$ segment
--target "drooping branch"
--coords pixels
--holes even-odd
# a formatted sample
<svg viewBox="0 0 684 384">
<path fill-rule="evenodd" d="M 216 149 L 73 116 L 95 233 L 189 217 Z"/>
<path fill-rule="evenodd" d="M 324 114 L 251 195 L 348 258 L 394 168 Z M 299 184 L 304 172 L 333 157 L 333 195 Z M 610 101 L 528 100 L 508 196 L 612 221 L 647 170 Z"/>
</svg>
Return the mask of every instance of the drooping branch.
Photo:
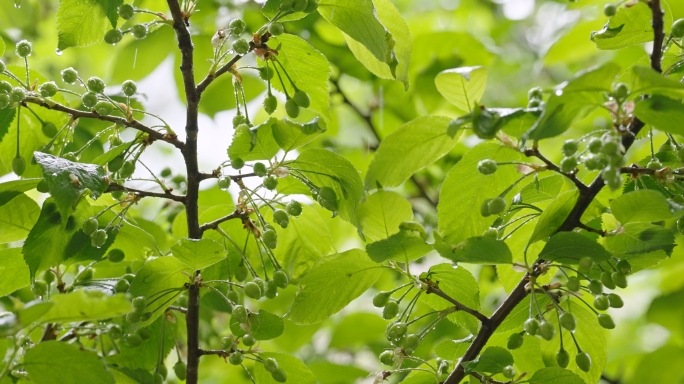
<svg viewBox="0 0 684 384">
<path fill-rule="evenodd" d="M 488 325 L 482 327 L 454 370 L 445 381 L 444 384 L 456 384 L 461 382 L 465 376 L 465 370 L 460 362 L 471 361 L 477 358 L 489 339 L 500 325 L 513 310 L 529 293 L 526 287 L 531 279 L 541 274 L 541 270 L 535 266 L 534 271 L 524 277 L 490 318 Z M 580 195 L 572 211 L 557 232 L 570 231 L 581 225 L 580 218 L 603 187 L 605 183 L 600 174 L 586 189 L 580 190 Z M 650 0 L 650 5 L 652 13 L 654 32 L 654 45 L 651 57 L 651 65 L 653 69 L 660 72 L 660 63 L 662 59 L 662 46 L 664 33 L 663 28 L 663 14 L 659 0 Z M 626 151 L 633 143 L 636 136 L 645 125 L 636 117 L 623 134 L 622 143 Z"/>
<path fill-rule="evenodd" d="M 46 109 L 58 111 L 66 113 L 76 118 L 87 118 L 105 121 L 136 129 L 149 135 L 151 139 L 167 142 L 177 148 L 182 150 L 184 146 L 183 142 L 179 140 L 175 134 L 172 135 L 160 132 L 149 127 L 134 119 L 130 120 L 125 118 L 111 115 L 100 115 L 93 111 L 83 111 L 71 108 L 58 103 L 50 103 L 42 99 L 34 97 L 26 97 L 23 102 L 24 104 L 29 103 L 38 105 Z"/>
<path fill-rule="evenodd" d="M 448 295 L 435 285 L 429 284 L 426 290 L 426 294 L 434 294 L 441 297 L 455 306 L 459 310 L 470 314 L 477 318 L 485 327 L 489 323 L 490 319 L 486 316 L 480 312 L 463 304 L 457 300 Z"/>
<path fill-rule="evenodd" d="M 562 172 L 560 168 L 555 164 L 547 158 L 536 148 L 525 149 L 524 154 L 528 157 L 535 157 L 542 161 L 546 165 L 547 169 L 551 170 L 560 174 L 571 180 L 580 191 L 585 190 L 588 188 L 585 184 L 578 179 L 575 173 L 566 173 Z"/>
<path fill-rule="evenodd" d="M 140 190 L 131 188 L 117 184 L 113 183 L 108 186 L 109 187 L 105 190 L 106 194 L 108 192 L 120 191 L 124 192 L 133 193 L 141 197 L 151 197 L 167 199 L 182 203 L 185 203 L 185 196 L 177 195 L 173 194 L 169 191 L 170 192 L 161 193 L 145 191 Z"/>
<path fill-rule="evenodd" d="M 200 97 L 212 82 L 222 75 L 230 71 L 233 66 L 244 56 L 242 55 L 237 55 L 232 57 L 228 62 L 214 72 L 207 75 L 197 86 L 197 92 Z"/>
<path fill-rule="evenodd" d="M 232 213 L 228 215 L 208 223 L 201 225 L 200 229 L 202 233 L 208 230 L 212 229 L 216 229 L 222 223 L 231 220 L 240 218 L 245 220 L 249 216 L 248 214 L 238 210 L 237 210 Z"/>
</svg>

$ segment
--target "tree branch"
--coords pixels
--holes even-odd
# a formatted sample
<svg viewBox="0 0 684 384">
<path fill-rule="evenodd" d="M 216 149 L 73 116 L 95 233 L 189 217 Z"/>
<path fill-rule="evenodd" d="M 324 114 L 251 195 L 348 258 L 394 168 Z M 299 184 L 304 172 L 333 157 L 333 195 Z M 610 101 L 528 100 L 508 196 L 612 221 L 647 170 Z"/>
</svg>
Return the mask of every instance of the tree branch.
<svg viewBox="0 0 684 384">
<path fill-rule="evenodd" d="M 226 221 L 239 218 L 245 219 L 249 216 L 247 213 L 237 210 L 232 213 L 228 215 L 208 223 L 201 225 L 200 229 L 202 233 L 208 230 L 213 229 L 217 229 L 220 224 Z"/>
<path fill-rule="evenodd" d="M 494 380 L 486 377 L 476 372 L 471 372 L 470 375 L 474 377 L 483 383 L 496 384 L 506 384 L 511 383 L 511 381 L 503 382 Z"/>
<path fill-rule="evenodd" d="M 230 71 L 231 69 L 240 59 L 244 57 L 243 55 L 236 55 L 219 69 L 212 73 L 209 73 L 197 86 L 197 93 L 200 98 L 202 94 L 213 81 L 220 76 Z"/>
<path fill-rule="evenodd" d="M 108 187 L 105 192 L 122 191 L 126 192 L 133 193 L 141 197 L 151 197 L 162 198 L 171 200 L 185 204 L 185 196 L 176 195 L 168 191 L 164 193 L 160 193 L 144 191 L 130 188 L 117 184 L 112 183 Z"/>
<path fill-rule="evenodd" d="M 542 161 L 546 165 L 547 169 L 551 170 L 560 174 L 564 176 L 573 182 L 580 191 L 588 189 L 588 187 L 577 178 L 575 173 L 566 173 L 562 172 L 560 168 L 542 154 L 541 155 L 540 151 L 536 148 L 525 149 L 524 154 L 528 157 L 535 157 Z"/>
<path fill-rule="evenodd" d="M 531 278 L 539 275 L 542 271 L 536 267 L 531 276 L 527 274 L 519 283 L 491 317 L 488 325 L 482 327 L 460 361 L 472 361 L 478 356 L 494 332 L 519 303 L 527 296 L 526 286 Z M 581 224 L 580 218 L 603 187 L 605 183 L 600 175 L 586 189 L 580 190 L 580 196 L 569 216 L 556 232 L 571 231 Z M 660 63 L 662 59 L 662 46 L 664 33 L 663 29 L 663 14 L 660 4 L 660 0 L 650 0 L 650 5 L 652 12 L 654 32 L 654 45 L 651 57 L 651 65 L 653 69 L 660 72 Z M 626 152 L 633 143 L 636 136 L 645 125 L 636 117 L 623 135 L 622 142 Z M 456 384 L 461 382 L 465 375 L 464 367 L 459 363 L 443 384 Z"/>
<path fill-rule="evenodd" d="M 428 287 L 426 291 L 427 294 L 434 294 L 441 297 L 455 306 L 459 310 L 470 314 L 477 318 L 485 327 L 489 323 L 490 319 L 486 316 L 480 312 L 463 304 L 442 291 L 439 287 L 433 284 L 428 283 Z"/>
<path fill-rule="evenodd" d="M 154 140 L 164 141 L 182 150 L 184 146 L 183 142 L 179 140 L 175 134 L 170 135 L 155 130 L 143 124 L 137 120 L 128 120 L 122 117 L 110 115 L 100 115 L 93 111 L 83 111 L 75 109 L 56 103 L 51 103 L 39 98 L 33 97 L 26 97 L 23 102 L 24 104 L 28 103 L 35 104 L 47 109 L 64 112 L 69 114 L 75 118 L 87 118 L 100 120 L 120 124 L 138 130 L 147 134 Z"/>
<path fill-rule="evenodd" d="M 226 358 L 230 355 L 230 353 L 224 350 L 200 350 L 200 355 L 216 355 L 225 359 Z"/>
</svg>

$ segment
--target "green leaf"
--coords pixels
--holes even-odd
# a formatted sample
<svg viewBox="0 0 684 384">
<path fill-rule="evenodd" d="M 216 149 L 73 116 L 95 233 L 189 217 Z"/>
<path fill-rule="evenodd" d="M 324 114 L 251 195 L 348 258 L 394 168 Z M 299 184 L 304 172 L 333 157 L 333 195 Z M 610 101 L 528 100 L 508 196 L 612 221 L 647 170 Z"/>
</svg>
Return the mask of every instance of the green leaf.
<svg viewBox="0 0 684 384">
<path fill-rule="evenodd" d="M 366 250 L 370 258 L 374 261 L 380 263 L 389 260 L 393 260 L 401 262 L 409 262 L 420 258 L 433 250 L 432 246 L 426 243 L 425 239 L 418 233 L 408 230 L 400 230 L 399 232 L 392 235 L 387 238 L 371 243 L 366 246 Z"/>
<path fill-rule="evenodd" d="M 399 232 L 399 225 L 403 222 L 411 220 L 413 216 L 412 207 L 410 203 L 398 193 L 388 191 L 380 190 L 373 194 L 368 196 L 360 205 L 357 212 L 359 219 L 359 224 L 362 229 L 367 241 L 376 241 L 384 239 L 394 234 Z"/>
<path fill-rule="evenodd" d="M 604 261 L 609 259 L 611 255 L 603 246 L 599 244 L 593 239 L 581 234 L 573 232 L 559 232 L 551 237 L 539 255 L 539 258 L 550 261 L 554 261 L 565 264 L 577 264 L 582 257 L 590 257 L 593 261 L 598 262 Z"/>
<path fill-rule="evenodd" d="M 213 240 L 207 239 L 194 240 L 192 239 L 180 239 L 171 249 L 173 256 L 186 265 L 193 271 L 204 269 L 225 259 L 225 251 L 222 245 Z"/>
<path fill-rule="evenodd" d="M 443 292 L 467 306 L 476 310 L 480 310 L 479 285 L 471 273 L 463 267 L 455 267 L 449 264 L 439 264 L 430 268 L 427 274 L 429 280 L 437 284 Z M 470 314 L 460 311 L 448 314 L 447 318 L 451 321 L 466 328 L 472 334 L 476 334 L 479 327 L 479 321 Z M 420 295 L 422 301 L 435 310 L 443 310 L 451 307 L 454 305 L 441 297 L 431 294 Z"/>
<path fill-rule="evenodd" d="M 24 368 L 31 378 L 31 382 L 38 384 L 53 384 L 58 376 L 59 384 L 114 384 L 114 378 L 101 358 L 95 353 L 82 349 L 79 345 L 66 343 L 58 341 L 47 341 L 36 345 L 28 350 L 24 358 Z M 64 367 L 78 367 L 78 369 L 69 369 Z"/>
<path fill-rule="evenodd" d="M 567 191 L 558 196 L 540 215 L 532 235 L 529 242 L 531 244 L 540 240 L 542 240 L 554 234 L 567 218 L 574 207 L 576 202 L 579 197 L 579 191 L 575 190 Z"/>
<path fill-rule="evenodd" d="M 147 311 L 151 312 L 151 319 L 142 323 L 143 326 L 151 323 L 162 314 L 165 309 L 173 303 L 172 298 L 177 297 L 181 293 L 184 283 L 188 282 L 190 276 L 195 272 L 185 264 L 174 257 L 160 257 L 148 260 L 137 273 L 131 284 L 129 292 L 133 297 L 144 296 L 147 300 Z"/>
<path fill-rule="evenodd" d="M 584 380 L 569 370 L 558 367 L 546 367 L 535 372 L 528 382 L 531 384 L 585 384 Z"/>
<path fill-rule="evenodd" d="M 114 147 L 110 147 L 110 149 L 106 152 L 92 160 L 92 164 L 103 166 L 107 165 L 113 159 L 127 151 L 134 143 L 134 141 L 129 141 L 131 142 L 126 142 L 118 146 Z"/>
<path fill-rule="evenodd" d="M 330 187 L 336 192 L 338 200 L 338 213 L 341 218 L 358 227 L 357 208 L 364 193 L 363 186 L 359 173 L 354 167 L 351 162 L 341 155 L 325 149 L 307 149 L 301 153 L 295 161 L 282 164 L 291 170 L 304 176 L 318 187 Z"/>
<path fill-rule="evenodd" d="M 407 375 L 405 379 L 400 382 L 403 384 L 434 384 L 439 382 L 435 373 L 430 371 L 417 370 L 413 370 Z M 422 369 L 428 369 L 426 367 Z"/>
<path fill-rule="evenodd" d="M 323 257 L 335 252 L 333 238 L 325 222 L 313 209 L 305 206 L 302 214 L 298 218 L 291 217 L 288 228 L 283 229 L 275 225 L 278 236 L 278 246 L 274 251 L 275 256 L 290 278 L 296 281 L 306 274 L 317 261 Z"/>
<path fill-rule="evenodd" d="M 30 283 L 30 272 L 28 267 L 24 261 L 21 252 L 21 248 L 8 248 L 0 250 L 0 275 L 4 277 L 0 281 L 0 297 L 6 296 L 21 288 L 28 286 Z"/>
<path fill-rule="evenodd" d="M 451 151 L 457 143 L 460 135 L 450 137 L 447 133 L 447 128 L 451 119 L 440 116 L 425 116 L 416 119 L 403 125 L 381 141 L 380 145 L 369 167 L 365 180 L 366 189 L 371 189 L 385 187 L 397 187 L 410 178 L 413 174 L 438 160 Z"/>
<path fill-rule="evenodd" d="M 394 74 L 398 63 L 394 49 L 397 39 L 383 26 L 378 17 L 372 0 L 320 0 L 318 10 L 321 16 L 351 38 L 362 44 L 376 59 L 389 65 L 391 70 Z"/>
<path fill-rule="evenodd" d="M 615 16 L 611 17 L 602 30 L 592 33 L 591 38 L 599 49 L 606 50 L 613 50 L 653 41 L 654 36 L 653 29 L 651 25 L 652 17 L 652 13 L 650 7 L 645 3 L 639 2 L 630 6 L 620 6 Z M 668 12 L 665 21 L 666 26 L 664 30 L 668 30 L 672 24 L 671 13 Z"/>
<path fill-rule="evenodd" d="M 84 194 L 88 193 L 93 199 L 97 199 L 107 188 L 108 184 L 105 180 L 106 175 L 104 169 L 97 165 L 77 163 L 61 158 L 40 152 L 35 152 L 34 156 L 37 162 L 41 167 L 49 188 L 50 193 L 62 215 L 66 216 L 70 214 L 76 206 Z"/>
<path fill-rule="evenodd" d="M 54 303 L 50 302 L 44 302 L 39 300 L 35 300 L 25 304 L 17 313 L 17 317 L 19 321 L 22 326 L 26 327 L 37 321 L 46 313 L 51 309 Z"/>
<path fill-rule="evenodd" d="M 382 271 L 381 266 L 370 260 L 364 251 L 357 249 L 353 249 L 346 252 L 327 257 L 319 261 L 304 278 L 300 281 L 297 294 L 289 314 L 289 319 L 296 324 L 313 324 L 321 322 L 340 310 L 372 286 L 379 277 Z"/>
<path fill-rule="evenodd" d="M 437 234 L 435 234 L 435 248 L 442 256 L 455 262 L 460 262 L 478 264 L 508 264 L 512 263 L 512 254 L 505 242 L 490 237 L 484 236 L 471 237 L 462 242 L 455 245 L 448 244 Z"/>
<path fill-rule="evenodd" d="M 16 108 L 8 108 L 0 110 L 0 143 L 4 136 L 8 133 L 10 126 L 14 119 L 16 114 Z"/>
<path fill-rule="evenodd" d="M 387 28 L 396 42 L 394 50 L 398 64 L 394 70 L 387 62 L 377 59 L 363 44 L 344 34 L 348 47 L 359 61 L 370 71 L 375 75 L 384 79 L 395 79 L 403 83 L 407 91 L 409 87 L 409 65 L 411 60 L 412 48 L 413 43 L 411 33 L 405 21 L 395 6 L 388 0 L 374 0 L 376 15 L 385 28 Z"/>
<path fill-rule="evenodd" d="M 634 111 L 634 115 L 648 125 L 651 125 L 658 130 L 679 135 L 684 135 L 684 128 L 680 123 L 684 117 L 684 105 L 678 101 L 659 95 L 654 95 L 653 97 L 641 100 L 637 102 Z"/>
<path fill-rule="evenodd" d="M 272 20 L 279 13 L 281 4 L 283 0 L 268 0 L 264 5 L 261 10 L 261 12 L 267 19 Z M 304 12 L 294 12 L 278 18 L 279 22 L 299 20 L 307 16 L 308 14 Z"/>
<path fill-rule="evenodd" d="M 83 47 L 102 42 L 106 31 L 116 26 L 118 17 L 117 13 L 117 9 L 123 2 L 123 0 L 61 0 L 57 15 L 58 49 L 62 51 L 71 47 Z"/>
<path fill-rule="evenodd" d="M 448 360 L 453 361 L 459 358 L 464 355 L 467 350 L 470 346 L 472 341 L 472 336 L 471 336 L 461 340 L 444 340 L 438 343 L 435 347 L 435 355 L 440 358 Z"/>
<path fill-rule="evenodd" d="M 680 320 L 684 315 L 684 308 L 681 304 L 684 300 L 684 289 L 680 289 L 676 291 L 658 296 L 651 302 L 646 315 L 646 319 L 650 322 L 655 323 L 664 327 L 671 332 L 680 335 L 684 335 L 684 325 Z"/>
<path fill-rule="evenodd" d="M 25 239 L 31 229 L 38 219 L 40 212 L 40 208 L 36 202 L 25 194 L 21 193 L 5 205 L 0 205 L 0 243 L 7 243 Z"/>
<path fill-rule="evenodd" d="M 534 204 L 540 202 L 554 199 L 558 196 L 564 185 L 564 177 L 560 175 L 555 175 L 539 179 L 523 187 L 518 195 L 521 202 L 527 204 Z"/>
<path fill-rule="evenodd" d="M 624 225 L 619 233 L 614 236 L 605 237 L 605 247 L 614 254 L 638 254 L 661 250 L 665 251 L 668 255 L 671 254 L 675 245 L 674 240 L 674 233 L 669 229 L 660 226 L 647 223 L 629 223 Z"/>
<path fill-rule="evenodd" d="M 269 340 L 279 337 L 284 331 L 284 320 L 279 316 L 261 309 L 259 312 L 251 312 L 249 315 L 248 321 L 250 332 L 257 340 Z M 235 319 L 231 318 L 230 324 L 231 332 L 237 337 L 243 336 L 247 333 L 241 328 L 241 324 Z"/>
<path fill-rule="evenodd" d="M 307 93 L 310 98 L 311 103 L 309 108 L 321 115 L 326 119 L 330 119 L 330 96 L 328 83 L 330 78 L 331 70 L 330 64 L 325 56 L 300 37 L 288 34 L 269 38 L 269 46 L 276 47 L 281 46 L 277 58 L 297 88 Z M 294 93 L 294 89 L 285 75 L 281 73 L 286 91 L 291 97 Z M 283 88 L 276 75 L 271 81 L 271 86 L 282 92 Z M 319 9 L 323 8 L 323 2 L 319 2 Z M 282 72 L 282 68 L 278 66 L 278 70 Z"/>
<path fill-rule="evenodd" d="M 476 372 L 496 374 L 503 372 L 505 367 L 514 363 L 513 357 L 507 349 L 495 346 L 493 347 L 489 347 L 483 351 L 481 355 L 477 359 L 472 361 L 462 362 L 466 372 Z"/>
<path fill-rule="evenodd" d="M 273 135 L 272 125 L 276 123 L 276 119 L 272 118 L 255 127 L 250 129 L 245 126 L 235 130 L 232 142 L 228 149 L 228 154 L 231 159 L 242 159 L 243 161 L 266 160 L 270 160 L 277 154 L 280 149 Z"/>
<path fill-rule="evenodd" d="M 320 384 L 330 384 L 353 383 L 357 382 L 358 379 L 362 379 L 370 374 L 365 370 L 352 365 L 335 364 L 328 361 L 313 361 L 306 364 L 310 368 Z"/>
<path fill-rule="evenodd" d="M 665 384 L 681 382 L 684 377 L 684 372 L 679 367 L 679 362 L 684 360 L 684 349 L 677 345 L 667 345 L 647 354 L 640 360 L 630 381 L 636 383 Z"/>
<path fill-rule="evenodd" d="M 349 314 L 342 318 L 332 331 L 329 348 L 346 349 L 370 345 L 372 343 L 384 340 L 384 334 L 388 322 L 376 314 L 363 312 L 355 312 Z M 363 327 L 358 326 L 363 323 Z"/>
<path fill-rule="evenodd" d="M 172 27 L 162 25 L 160 28 L 150 32 L 145 39 L 132 39 L 127 43 L 117 52 L 113 65 L 111 83 L 120 84 L 127 80 L 137 81 L 141 80 L 154 71 L 171 53 L 175 45 L 167 43 L 175 38 Z M 123 41 L 120 45 L 124 45 Z"/>
<path fill-rule="evenodd" d="M 520 177 L 515 168 L 510 166 L 500 167 L 497 172 L 491 175 L 483 175 L 477 171 L 477 163 L 484 159 L 492 159 L 500 162 L 515 161 L 522 161 L 521 154 L 513 150 L 494 143 L 484 143 L 478 145 L 465 154 L 463 158 L 456 164 L 448 174 L 442 186 L 438 207 L 439 232 L 449 244 L 457 244 L 473 236 L 480 236 L 490 227 L 494 220 L 492 217 L 482 217 L 480 207 L 485 200 L 496 196 Z"/>
<path fill-rule="evenodd" d="M 435 78 L 435 84 L 438 90 L 446 100 L 464 112 L 470 112 L 479 102 L 485 90 L 487 79 L 487 70 L 483 67 L 475 66 L 450 69 L 440 72 Z"/>
<path fill-rule="evenodd" d="M 287 152 L 291 151 L 309 143 L 326 131 L 325 122 L 317 117 L 309 123 L 301 124 L 287 119 L 279 120 L 272 124 L 273 136 L 280 147 Z"/>
<path fill-rule="evenodd" d="M 605 92 L 611 91 L 613 81 L 621 68 L 612 62 L 599 67 L 580 72 L 571 80 L 557 87 L 554 93 L 549 99 L 539 120 L 523 137 L 533 140 L 539 140 L 556 136 L 562 134 L 576 121 L 586 116 L 605 102 Z"/>
<path fill-rule="evenodd" d="M 144 379 L 136 382 L 134 384 L 146 383 L 151 383 L 152 375 L 144 371 L 153 371 L 157 366 L 160 359 L 164 359 L 174 347 L 176 342 L 176 336 L 184 335 L 186 325 L 185 320 L 185 316 L 169 313 L 174 318 L 161 317 L 144 328 L 150 332 L 150 337 L 137 346 L 132 346 L 127 343 L 123 342 L 118 343 L 119 353 L 107 356 L 105 359 L 108 364 L 122 368 L 131 377 Z M 137 324 L 127 326 L 129 331 L 134 331 L 138 329 Z M 163 349 L 159 347 L 162 345 L 162 337 L 163 339 Z M 151 381 L 144 380 L 146 378 Z"/>
<path fill-rule="evenodd" d="M 624 225 L 631 222 L 652 222 L 674 218 L 681 216 L 684 212 L 678 205 L 671 204 L 661 193 L 654 190 L 643 189 L 626 193 L 611 201 L 610 205 L 611 211 L 617 220 Z"/>
<path fill-rule="evenodd" d="M 0 39 L 0 58 L 4 54 L 6 47 L 5 43 L 3 39 Z"/>
<path fill-rule="evenodd" d="M 21 179 L 19 180 L 15 180 L 3 183 L 0 183 L 0 207 L 6 204 L 20 194 L 24 192 L 35 188 L 40 181 L 40 179 Z"/>
<path fill-rule="evenodd" d="M 286 354 L 267 352 L 259 355 L 262 359 L 273 358 L 278 362 L 279 367 L 285 371 L 287 378 L 287 382 L 302 384 L 317 384 L 317 379 L 308 367 L 300 360 L 293 356 Z M 273 379 L 271 373 L 265 370 L 264 365 L 258 363 L 254 365 L 254 371 L 257 384 L 278 384 L 278 382 Z"/>
<path fill-rule="evenodd" d="M 103 320 L 124 315 L 132 310 L 132 306 L 124 294 L 117 294 L 113 296 L 108 296 L 99 291 L 76 290 L 70 293 L 55 295 L 50 299 L 54 304 L 50 309 L 40 320 L 43 323 L 53 322 L 58 323 L 64 323 L 82 321 L 92 321 Z"/>
<path fill-rule="evenodd" d="M 653 94 L 659 94 L 671 97 L 677 99 L 684 96 L 684 83 L 664 77 L 650 67 L 634 66 L 631 72 L 631 93 L 636 94 L 640 93 Z M 663 104 L 662 99 L 656 99 L 655 105 L 656 109 Z M 663 105 L 665 110 L 672 107 L 671 103 Z"/>
</svg>

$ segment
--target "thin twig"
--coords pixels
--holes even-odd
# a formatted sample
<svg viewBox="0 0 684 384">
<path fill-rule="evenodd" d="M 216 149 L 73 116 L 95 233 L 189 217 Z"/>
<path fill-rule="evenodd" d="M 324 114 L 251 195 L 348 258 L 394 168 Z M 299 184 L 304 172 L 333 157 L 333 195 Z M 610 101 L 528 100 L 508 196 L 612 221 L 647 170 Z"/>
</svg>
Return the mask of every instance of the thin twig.
<svg viewBox="0 0 684 384">
<path fill-rule="evenodd" d="M 131 188 L 117 184 L 110 184 L 105 192 L 122 191 L 126 192 L 133 193 L 141 197 L 151 197 L 169 199 L 181 203 L 185 203 L 185 196 L 177 195 L 170 193 L 170 191 L 165 193 L 161 193 L 144 191 Z"/>
<path fill-rule="evenodd" d="M 232 213 L 223 217 L 208 223 L 201 225 L 200 229 L 202 233 L 206 231 L 211 229 L 215 229 L 223 222 L 231 220 L 240 218 L 244 219 L 248 217 L 248 214 L 237 210 Z"/>
<path fill-rule="evenodd" d="M 573 182 L 580 191 L 586 190 L 589 188 L 579 180 L 574 172 L 570 173 L 566 173 L 562 172 L 560 168 L 542 154 L 540 152 L 537 148 L 531 148 L 525 150 L 524 154 L 528 157 L 535 157 L 542 161 L 546 166 L 547 169 L 554 171 L 564 176 Z"/>
<path fill-rule="evenodd" d="M 441 297 L 455 306 L 459 310 L 470 314 L 474 316 L 485 326 L 489 323 L 490 319 L 486 316 L 480 312 L 463 304 L 457 300 L 453 298 L 444 292 L 437 286 L 433 284 L 428 284 L 426 292 L 428 294 L 434 294 Z"/>
</svg>

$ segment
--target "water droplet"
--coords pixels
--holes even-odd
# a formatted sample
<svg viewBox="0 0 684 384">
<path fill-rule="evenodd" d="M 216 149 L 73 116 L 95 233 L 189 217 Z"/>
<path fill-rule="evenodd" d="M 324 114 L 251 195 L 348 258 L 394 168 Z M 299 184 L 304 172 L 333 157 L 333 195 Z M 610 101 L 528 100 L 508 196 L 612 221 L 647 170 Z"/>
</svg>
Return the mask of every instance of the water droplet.
<svg viewBox="0 0 684 384">
<path fill-rule="evenodd" d="M 19 9 L 21 5 L 22 0 L 14 0 L 14 4 L 15 8 Z"/>
<path fill-rule="evenodd" d="M 556 96 L 561 96 L 563 95 L 563 91 L 561 90 L 556 90 L 555 93 Z"/>
<path fill-rule="evenodd" d="M 57 56 L 61 56 L 63 53 L 63 51 L 57 48 L 55 52 L 55 53 Z"/>
</svg>

